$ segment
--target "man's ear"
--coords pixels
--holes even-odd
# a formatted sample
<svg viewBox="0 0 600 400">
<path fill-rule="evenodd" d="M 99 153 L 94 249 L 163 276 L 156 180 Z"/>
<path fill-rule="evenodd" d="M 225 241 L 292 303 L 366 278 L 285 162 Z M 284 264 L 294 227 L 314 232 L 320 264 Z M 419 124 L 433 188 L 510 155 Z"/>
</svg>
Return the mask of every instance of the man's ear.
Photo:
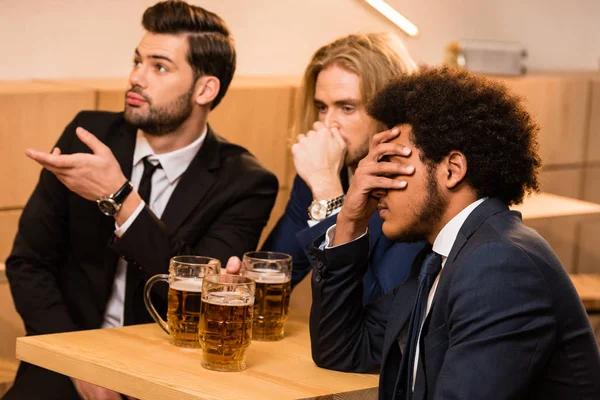
<svg viewBox="0 0 600 400">
<path fill-rule="evenodd" d="M 462 152 L 453 150 L 442 162 L 441 166 L 443 169 L 443 175 L 444 183 L 447 189 L 454 189 L 465 179 L 467 172 L 467 160 L 465 156 Z"/>
<path fill-rule="evenodd" d="M 217 96 L 219 92 L 220 88 L 220 83 L 219 79 L 213 76 L 203 76 L 198 79 L 196 83 L 195 94 L 195 102 L 200 105 L 207 105 L 211 103 Z"/>
</svg>

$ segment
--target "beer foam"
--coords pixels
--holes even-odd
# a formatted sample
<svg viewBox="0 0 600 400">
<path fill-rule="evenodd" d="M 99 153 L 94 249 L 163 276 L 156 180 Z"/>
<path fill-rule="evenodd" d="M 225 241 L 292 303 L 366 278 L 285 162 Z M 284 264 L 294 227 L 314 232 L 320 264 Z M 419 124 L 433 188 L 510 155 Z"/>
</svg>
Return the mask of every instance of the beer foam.
<svg viewBox="0 0 600 400">
<path fill-rule="evenodd" d="M 255 280 L 255 282 L 259 283 L 280 284 L 285 283 L 291 280 L 291 278 L 287 276 L 285 272 L 269 269 L 254 269 L 246 272 L 246 276 L 247 276 Z"/>
<path fill-rule="evenodd" d="M 203 297 L 202 301 L 211 304 L 215 305 L 238 306 L 253 304 L 254 300 L 250 294 L 237 292 L 213 292 Z"/>
<path fill-rule="evenodd" d="M 169 288 L 180 291 L 197 292 L 202 292 L 202 285 L 203 279 L 187 279 L 185 280 L 180 280 L 173 283 Z"/>
</svg>

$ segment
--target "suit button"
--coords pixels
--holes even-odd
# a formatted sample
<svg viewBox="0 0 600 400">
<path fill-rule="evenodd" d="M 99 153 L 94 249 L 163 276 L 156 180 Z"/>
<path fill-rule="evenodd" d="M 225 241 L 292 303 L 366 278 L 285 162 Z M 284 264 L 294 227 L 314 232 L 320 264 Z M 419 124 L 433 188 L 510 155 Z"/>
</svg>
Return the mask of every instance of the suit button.
<svg viewBox="0 0 600 400">
<path fill-rule="evenodd" d="M 322 278 L 320 274 L 317 274 L 315 280 L 316 278 L 316 282 L 320 282 L 322 279 Z"/>
</svg>

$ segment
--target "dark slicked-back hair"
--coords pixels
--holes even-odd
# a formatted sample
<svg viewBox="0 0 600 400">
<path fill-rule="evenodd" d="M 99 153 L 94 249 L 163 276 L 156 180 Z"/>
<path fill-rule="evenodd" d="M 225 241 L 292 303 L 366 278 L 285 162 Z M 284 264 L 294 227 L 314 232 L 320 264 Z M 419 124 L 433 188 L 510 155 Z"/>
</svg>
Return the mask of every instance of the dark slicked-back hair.
<svg viewBox="0 0 600 400">
<path fill-rule="evenodd" d="M 506 87 L 482 77 L 475 76 L 463 70 L 454 70 L 446 68 L 433 68 L 416 74 L 400 76 L 391 81 L 375 95 L 368 107 L 369 114 L 390 128 L 400 124 L 409 124 L 413 127 L 411 141 L 422 153 L 422 161 L 429 166 L 437 164 L 453 150 L 461 151 L 467 158 L 466 180 L 477 192 L 480 197 L 498 197 L 510 205 L 521 203 L 526 193 L 540 190 L 537 175 L 541 165 L 538 149 L 537 134 L 539 127 L 525 110 L 519 98 L 509 93 Z"/>
<path fill-rule="evenodd" d="M 142 26 L 149 32 L 159 34 L 182 34 L 187 35 L 189 46 L 188 61 L 194 72 L 194 81 L 201 76 L 209 75 L 217 77 L 220 82 L 220 89 L 218 94 L 211 105 L 213 110 L 220 102 L 227 90 L 232 79 L 236 66 L 236 54 L 233 41 L 228 28 L 223 20 L 217 15 L 200 7 L 191 5 L 183 1 L 170 0 L 157 3 L 145 11 L 142 18 Z"/>
</svg>

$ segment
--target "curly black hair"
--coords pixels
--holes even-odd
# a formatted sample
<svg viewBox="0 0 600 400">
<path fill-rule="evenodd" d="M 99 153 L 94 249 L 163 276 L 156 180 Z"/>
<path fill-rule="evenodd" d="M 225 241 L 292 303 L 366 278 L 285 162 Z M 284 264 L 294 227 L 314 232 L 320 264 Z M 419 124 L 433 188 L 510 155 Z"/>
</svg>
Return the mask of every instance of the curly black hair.
<svg viewBox="0 0 600 400">
<path fill-rule="evenodd" d="M 437 164 L 453 150 L 461 151 L 466 156 L 468 168 L 465 179 L 476 191 L 480 197 L 498 197 L 510 205 L 521 203 L 526 193 L 538 192 L 540 187 L 537 176 L 542 164 L 538 152 L 537 134 L 539 127 L 533 120 L 522 104 L 521 99 L 509 93 L 506 87 L 483 77 L 476 76 L 466 71 L 446 68 L 433 68 L 410 75 L 402 75 L 392 80 L 374 96 L 367 108 L 370 115 L 390 128 L 400 124 L 409 124 L 412 128 L 411 142 L 422 152 L 422 161 L 429 166 Z"/>
</svg>

